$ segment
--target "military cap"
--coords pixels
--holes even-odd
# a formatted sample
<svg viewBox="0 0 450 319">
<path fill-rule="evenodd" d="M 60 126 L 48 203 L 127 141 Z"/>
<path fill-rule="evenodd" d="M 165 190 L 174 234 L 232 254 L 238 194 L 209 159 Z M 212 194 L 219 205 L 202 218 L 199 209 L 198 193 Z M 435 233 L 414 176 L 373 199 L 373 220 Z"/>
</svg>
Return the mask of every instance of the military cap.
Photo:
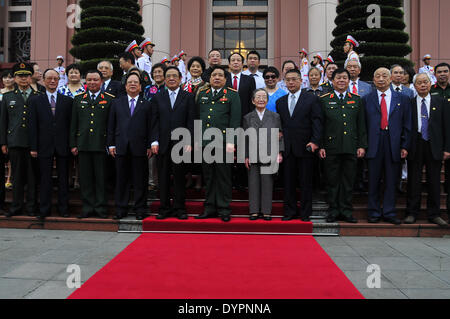
<svg viewBox="0 0 450 319">
<path fill-rule="evenodd" d="M 430 59 L 431 59 L 431 55 L 430 54 L 426 54 L 425 56 L 424 54 L 423 60 Z"/>
<path fill-rule="evenodd" d="M 18 63 L 13 66 L 12 71 L 14 76 L 19 75 L 30 75 L 30 76 L 35 72 L 30 64 L 21 62 L 22 63 Z"/>
<path fill-rule="evenodd" d="M 308 54 L 305 48 L 302 48 L 301 52 L 300 50 L 299 53 L 304 53 L 307 57 Z"/>
<path fill-rule="evenodd" d="M 179 59 L 180 58 L 184 55 L 187 55 L 184 50 L 181 50 L 181 51 L 178 55 Z"/>
<path fill-rule="evenodd" d="M 151 45 L 153 47 L 155 46 L 154 42 L 153 44 L 150 38 L 147 38 L 139 45 L 141 49 L 144 49 L 147 45 Z"/>
<path fill-rule="evenodd" d="M 125 50 L 125 52 L 127 52 L 131 53 L 134 49 L 138 48 L 137 42 L 134 39 L 128 46 Z"/>
<path fill-rule="evenodd" d="M 346 41 L 347 42 L 348 42 L 354 45 L 354 47 L 359 47 L 359 43 L 357 42 L 355 38 L 350 35 L 348 35 Z"/>
</svg>

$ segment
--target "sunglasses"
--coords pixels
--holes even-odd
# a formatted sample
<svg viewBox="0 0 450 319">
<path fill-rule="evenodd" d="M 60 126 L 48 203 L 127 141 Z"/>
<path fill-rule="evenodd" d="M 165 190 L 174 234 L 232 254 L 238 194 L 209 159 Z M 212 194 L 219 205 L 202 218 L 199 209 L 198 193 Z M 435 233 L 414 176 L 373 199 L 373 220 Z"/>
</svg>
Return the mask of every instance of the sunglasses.
<svg viewBox="0 0 450 319">
<path fill-rule="evenodd" d="M 278 77 L 275 75 L 268 75 L 264 76 L 264 79 L 268 80 L 269 79 L 275 79 Z"/>
</svg>

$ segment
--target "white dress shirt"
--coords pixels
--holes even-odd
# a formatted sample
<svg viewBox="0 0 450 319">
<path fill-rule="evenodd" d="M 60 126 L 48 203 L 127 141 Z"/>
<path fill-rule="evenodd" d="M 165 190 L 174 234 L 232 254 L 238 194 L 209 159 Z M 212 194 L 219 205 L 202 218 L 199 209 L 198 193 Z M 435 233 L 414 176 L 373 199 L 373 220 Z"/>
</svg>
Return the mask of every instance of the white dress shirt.
<svg viewBox="0 0 450 319">
<path fill-rule="evenodd" d="M 231 73 L 231 86 L 233 89 L 234 81 L 235 77 L 237 77 L 237 88 L 235 89 L 239 90 L 240 84 L 240 80 L 242 73 L 241 71 L 240 73 L 236 74 Z"/>
<path fill-rule="evenodd" d="M 104 86 L 103 84 L 105 91 L 107 89 L 111 81 L 111 79 L 107 80 L 105 80 L 104 82 Z"/>
<path fill-rule="evenodd" d="M 264 88 L 266 86 L 265 83 L 262 72 L 258 71 L 254 74 L 251 73 L 250 70 L 247 69 L 246 71 L 242 72 L 242 74 L 250 76 L 254 78 L 256 86 L 256 89 Z"/>
<path fill-rule="evenodd" d="M 416 97 L 417 104 L 416 102 L 417 112 L 418 128 L 418 132 L 421 133 L 422 123 L 422 117 L 421 119 L 422 111 L 422 102 L 423 98 L 419 96 Z M 429 93 L 425 98 L 425 102 L 427 110 L 428 118 L 430 117 L 430 110 L 431 100 L 431 96 Z"/>
<path fill-rule="evenodd" d="M 131 111 L 131 100 L 134 99 L 135 101 L 135 110 L 136 110 L 138 99 L 139 101 L 139 96 L 133 97 L 132 97 L 128 95 L 127 94 L 128 100 L 128 106 Z M 116 146 L 109 146 L 109 150 L 111 153 L 111 150 L 116 148 Z"/>
<path fill-rule="evenodd" d="M 169 88 L 167 91 L 169 95 L 169 100 L 170 102 L 170 97 L 173 91 L 175 94 L 174 99 L 174 101 L 176 101 L 178 94 L 180 90 L 180 88 L 178 88 L 174 91 L 170 90 Z M 159 146 L 159 141 L 155 141 L 150 145 L 153 146 Z"/>
<path fill-rule="evenodd" d="M 95 96 L 94 101 L 96 100 L 98 96 L 101 92 L 101 90 L 97 91 L 99 92 L 93 93 L 89 91 L 87 92 L 90 98 L 93 94 Z"/>
<path fill-rule="evenodd" d="M 389 88 L 386 92 L 382 92 L 378 90 L 377 91 L 378 98 L 380 107 L 381 107 L 382 96 L 380 96 L 384 93 L 386 96 L 384 97 L 387 105 L 387 111 L 388 121 L 389 119 L 390 109 L 391 103 L 392 93 L 390 89 Z"/>
<path fill-rule="evenodd" d="M 265 108 L 262 112 L 258 111 L 259 110 L 255 108 L 255 110 L 257 113 L 261 121 L 263 120 L 263 115 L 264 117 L 265 111 L 266 110 Z"/>
<path fill-rule="evenodd" d="M 291 93 L 289 93 L 288 100 L 288 108 L 290 105 L 292 100 L 292 96 L 295 96 L 295 104 L 297 105 L 299 98 L 301 94 L 301 90 L 300 90 L 293 94 Z"/>
<path fill-rule="evenodd" d="M 47 91 L 46 92 L 49 102 L 50 106 L 51 104 L 51 96 L 54 96 L 55 102 L 56 104 L 57 98 L 57 91 L 53 92 L 55 93 L 49 93 L 51 92 Z"/>
</svg>

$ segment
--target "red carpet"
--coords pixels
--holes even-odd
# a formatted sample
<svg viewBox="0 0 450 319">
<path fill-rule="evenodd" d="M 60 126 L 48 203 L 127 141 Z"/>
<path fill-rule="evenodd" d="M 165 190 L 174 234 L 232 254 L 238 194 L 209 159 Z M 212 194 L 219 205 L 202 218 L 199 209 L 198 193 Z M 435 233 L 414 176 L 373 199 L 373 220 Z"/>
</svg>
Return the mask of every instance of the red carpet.
<svg viewBox="0 0 450 319">
<path fill-rule="evenodd" d="M 331 299 L 359 299 L 364 298 L 323 250 L 313 237 L 305 236 L 215 235 L 155 234 L 144 234 L 139 238 L 71 295 L 69 299 Z"/>
<path fill-rule="evenodd" d="M 198 220 L 191 218 L 182 221 L 175 218 L 171 218 L 163 220 L 157 220 L 156 217 L 151 217 L 143 220 L 143 231 L 150 231 L 195 232 L 251 232 L 274 233 L 295 233 L 308 234 L 312 233 L 313 227 L 312 222 L 304 222 L 300 220 L 294 220 L 287 222 L 283 221 L 279 218 L 275 218 L 271 221 L 267 221 L 261 220 L 251 221 L 247 218 L 234 218 L 229 222 L 224 222 L 219 218 L 202 220 Z"/>
</svg>

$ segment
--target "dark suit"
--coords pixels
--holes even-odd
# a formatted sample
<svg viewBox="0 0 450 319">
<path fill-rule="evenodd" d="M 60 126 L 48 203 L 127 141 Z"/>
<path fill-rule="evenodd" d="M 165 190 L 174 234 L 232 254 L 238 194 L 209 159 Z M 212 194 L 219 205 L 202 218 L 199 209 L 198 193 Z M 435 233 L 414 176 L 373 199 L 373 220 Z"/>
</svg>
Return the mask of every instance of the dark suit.
<svg viewBox="0 0 450 319">
<path fill-rule="evenodd" d="M 127 215 L 128 201 L 129 203 L 130 170 L 134 193 L 134 210 L 137 216 L 144 216 L 147 209 L 147 178 L 148 173 L 147 156 L 147 150 L 151 148 L 150 144 L 151 126 L 151 112 L 149 102 L 144 99 L 140 96 L 136 97 L 135 108 L 132 116 L 128 98 L 128 94 L 112 101 L 108 124 L 107 143 L 109 147 L 116 147 L 116 177 L 117 175 L 115 196 L 116 206 L 116 216 L 123 217 Z"/>
<path fill-rule="evenodd" d="M 38 159 L 40 171 L 40 216 L 48 216 L 51 212 L 51 196 L 53 185 L 52 180 L 53 162 L 56 157 L 56 166 L 58 174 L 58 210 L 61 215 L 68 214 L 69 187 L 68 174 L 69 160 L 70 150 L 69 143 L 71 116 L 73 99 L 57 93 L 55 115 L 53 115 L 47 94 L 45 93 L 31 100 L 30 105 L 30 150 L 38 153 Z"/>
<path fill-rule="evenodd" d="M 417 102 L 416 98 L 411 99 L 412 120 L 411 147 L 408 156 L 408 191 L 407 214 L 416 217 L 420 211 L 422 186 L 423 166 L 426 165 L 426 178 L 428 189 L 427 211 L 429 220 L 440 216 L 440 179 L 443 156 L 443 152 L 450 152 L 449 135 L 450 111 L 444 101 L 439 96 L 431 96 L 428 124 L 429 141 L 425 141 L 418 129 L 418 111 L 417 107 L 421 108 L 421 102 Z M 419 97 L 419 101 L 423 100 Z"/>
<path fill-rule="evenodd" d="M 122 86 L 120 81 L 111 80 L 108 85 L 109 86 L 105 87 L 104 92 L 106 92 L 116 97 L 118 97 L 119 94 L 121 90 L 121 86 Z"/>
<path fill-rule="evenodd" d="M 277 112 L 281 118 L 282 129 L 285 146 L 284 160 L 285 204 L 284 212 L 285 216 L 290 217 L 297 215 L 296 182 L 299 179 L 300 187 L 300 201 L 301 205 L 300 214 L 301 218 L 306 218 L 311 216 L 312 212 L 312 181 L 313 161 L 314 155 L 305 148 L 311 142 L 319 146 L 322 136 L 322 128 L 323 115 L 319 98 L 310 93 L 301 93 L 293 113 L 292 118 L 289 111 L 289 101 L 291 94 L 281 97 L 276 103 Z"/>
<path fill-rule="evenodd" d="M 195 104 L 194 95 L 179 89 L 173 108 L 169 96 L 171 90 L 165 90 L 156 94 L 151 101 L 152 115 L 152 135 L 151 142 L 158 142 L 159 146 L 159 152 L 157 160 L 160 195 L 161 204 L 160 209 L 160 214 L 164 215 L 168 215 L 172 213 L 179 215 L 186 213 L 185 208 L 185 163 L 174 164 L 171 157 L 172 148 L 178 142 L 171 140 L 172 131 L 178 128 L 187 128 L 193 137 L 194 122 L 195 114 Z M 170 175 L 172 171 L 174 178 L 174 195 L 173 212 L 170 203 Z M 187 143 L 192 146 L 192 140 Z"/>
<path fill-rule="evenodd" d="M 240 97 L 242 110 L 242 117 L 254 110 L 254 106 L 252 102 L 252 95 L 256 88 L 256 84 L 254 79 L 250 76 L 245 75 L 241 73 L 239 82 L 238 91 Z M 227 81 L 226 86 L 232 88 L 233 88 L 233 80 L 234 74 L 229 73 L 227 76 Z"/>
<path fill-rule="evenodd" d="M 388 118 L 388 130 L 381 130 L 381 109 L 377 90 L 373 90 L 370 94 L 366 95 L 363 99 L 366 107 L 366 122 L 368 137 L 368 148 L 366 154 L 368 160 L 369 176 L 369 194 L 368 201 L 369 217 L 378 218 L 382 216 L 389 218 L 396 218 L 396 212 L 395 207 L 396 201 L 396 193 L 401 165 L 401 149 L 409 150 L 410 146 L 411 122 L 411 107 L 409 98 L 407 96 L 391 90 L 391 100 Z M 381 209 L 379 191 L 381 179 L 384 172 L 384 182 L 385 188 L 383 204 L 383 210 Z"/>
</svg>

